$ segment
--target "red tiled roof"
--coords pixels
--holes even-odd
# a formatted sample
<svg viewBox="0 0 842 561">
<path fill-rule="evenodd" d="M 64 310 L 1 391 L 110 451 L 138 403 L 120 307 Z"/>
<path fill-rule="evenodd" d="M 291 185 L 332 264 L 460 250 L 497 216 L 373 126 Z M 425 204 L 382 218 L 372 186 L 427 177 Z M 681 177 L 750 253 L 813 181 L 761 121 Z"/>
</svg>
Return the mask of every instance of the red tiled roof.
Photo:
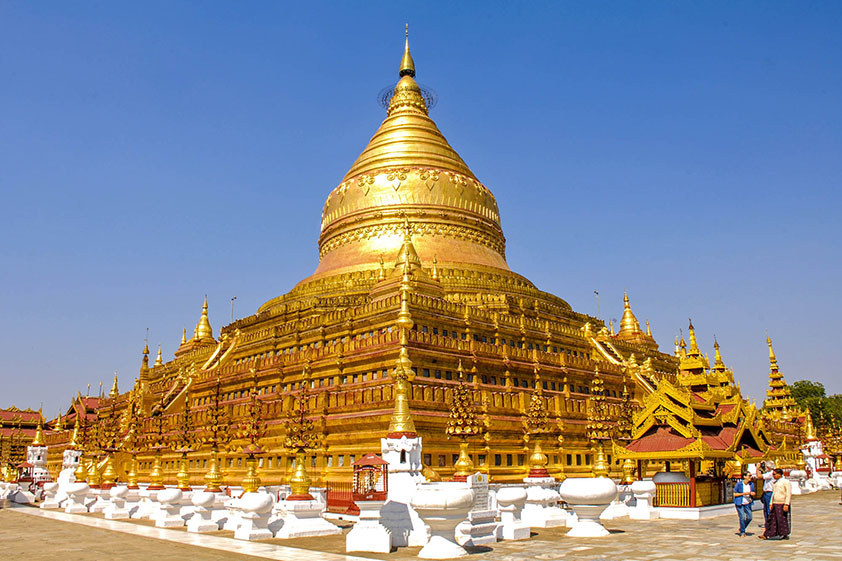
<svg viewBox="0 0 842 561">
<path fill-rule="evenodd" d="M 11 420 L 19 417 L 24 422 L 38 422 L 40 419 L 40 413 L 36 411 L 32 412 L 9 410 L 11 409 L 0 409 L 0 419 L 7 421 L 11 421 Z"/>
<path fill-rule="evenodd" d="M 18 429 L 14 427 L 2 427 L 0 430 L 0 435 L 7 437 L 18 434 L 19 433 L 23 435 L 24 439 L 32 439 L 36 433 L 36 429 L 26 428 L 22 428 L 18 431 Z"/>
<path fill-rule="evenodd" d="M 650 433 L 630 443 L 627 450 L 639 453 L 662 452 L 673 451 L 678 450 L 692 443 L 693 439 L 684 437 L 674 432 L 671 428 L 665 427 L 658 427 L 654 433 Z"/>
</svg>

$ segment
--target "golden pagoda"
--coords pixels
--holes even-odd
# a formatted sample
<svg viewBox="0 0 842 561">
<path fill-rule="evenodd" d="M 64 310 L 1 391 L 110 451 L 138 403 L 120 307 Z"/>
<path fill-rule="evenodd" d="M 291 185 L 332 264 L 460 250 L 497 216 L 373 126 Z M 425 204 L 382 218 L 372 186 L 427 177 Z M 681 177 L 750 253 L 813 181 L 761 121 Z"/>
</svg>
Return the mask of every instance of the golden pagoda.
<svg viewBox="0 0 842 561">
<path fill-rule="evenodd" d="M 287 293 L 267 300 L 255 313 L 220 328 L 215 339 L 206 297 L 192 338 L 184 334 L 173 358 L 160 357 L 151 367 L 146 346 L 135 387 L 113 400 L 118 410 L 136 402 L 142 416 L 166 416 L 166 426 L 174 426 L 188 396 L 197 420 L 222 406 L 231 425 L 242 423 L 253 386 L 266 404 L 261 479 L 268 484 L 285 483 L 306 467 L 314 486 L 351 479 L 352 461 L 380 448 L 381 437 L 414 433 L 423 438 L 423 463 L 447 478 L 454 476 L 460 443 L 447 438 L 449 403 L 459 386 L 459 362 L 481 418 L 483 436 L 466 451 L 470 463 L 496 481 L 520 481 L 530 469 L 523 425 L 536 392 L 545 407 L 549 426 L 563 427 L 561 435 L 541 444 L 549 476 L 589 474 L 593 452 L 586 432 L 590 389 L 598 368 L 606 409 L 617 410 L 622 404 L 624 381 L 636 400 L 654 391 L 660 380 L 675 380 L 679 359 L 660 351 L 648 327 L 642 330 L 625 296 L 621 330 L 613 336 L 600 319 L 574 311 L 564 299 L 543 291 L 507 265 L 505 238 L 495 197 L 453 149 L 430 116 L 426 94 L 415 80 L 416 68 L 407 39 L 384 120 L 342 180 L 328 195 L 322 211 L 317 269 Z M 189 466 L 219 465 L 228 483 L 240 483 L 247 473 L 246 456 L 237 449 L 217 450 L 216 445 L 200 447 L 189 453 Z M 295 464 L 302 452 L 285 445 L 289 425 L 285 422 L 306 385 L 315 442 Z M 145 482 L 156 465 L 164 482 L 174 484 L 181 455 L 170 449 L 148 449 L 137 454 L 138 477 Z M 190 484 L 200 484 L 208 468 L 191 470 Z"/>
<path fill-rule="evenodd" d="M 779 455 L 786 466 L 793 467 L 801 457 L 799 449 L 804 432 L 809 432 L 809 414 L 803 411 L 792 396 L 791 391 L 780 370 L 770 337 L 767 335 L 766 341 L 768 346 L 770 367 L 769 380 L 769 385 L 761 412 L 764 427 L 774 445 L 780 449 Z"/>
</svg>

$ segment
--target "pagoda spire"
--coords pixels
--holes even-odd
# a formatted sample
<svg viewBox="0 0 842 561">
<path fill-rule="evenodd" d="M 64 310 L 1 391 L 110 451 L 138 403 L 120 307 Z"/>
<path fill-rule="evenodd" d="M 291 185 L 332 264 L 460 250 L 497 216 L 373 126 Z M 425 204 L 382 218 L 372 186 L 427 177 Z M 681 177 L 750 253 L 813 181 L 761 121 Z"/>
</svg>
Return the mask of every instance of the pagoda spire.
<svg viewBox="0 0 842 561">
<path fill-rule="evenodd" d="M 715 337 L 714 347 L 715 349 L 715 355 L 714 370 L 725 370 L 725 365 L 722 359 L 720 352 L 720 347 Z"/>
<path fill-rule="evenodd" d="M 149 366 L 149 356 L 148 341 L 144 347 L 141 367 L 139 373 L 139 378 L 141 390 L 145 392 L 147 387 L 148 382 Z"/>
<path fill-rule="evenodd" d="M 772 342 L 767 333 L 767 344 L 769 348 L 770 374 L 769 372 L 769 388 L 766 393 L 766 398 L 763 405 L 764 412 L 771 413 L 773 416 L 787 419 L 791 418 L 791 414 L 798 410 L 797 403 L 791 394 L 791 391 L 782 374 L 779 369 L 778 363 L 772 346 Z"/>
<path fill-rule="evenodd" d="M 767 332 L 767 344 L 769 348 L 769 353 L 770 369 L 776 372 L 779 370 L 778 365 L 775 353 L 773 349 L 772 342 Z"/>
<path fill-rule="evenodd" d="M 627 292 L 624 290 L 624 310 L 620 324 L 620 328 L 619 335 L 630 334 L 637 333 L 641 331 L 639 323 L 631 309 Z"/>
<path fill-rule="evenodd" d="M 119 396 L 118 381 L 118 377 L 117 372 L 115 369 L 113 384 L 111 389 L 109 393 L 109 397 L 113 399 Z"/>
<path fill-rule="evenodd" d="M 810 410 L 809 412 L 809 408 L 806 412 L 806 416 L 804 434 L 806 441 L 815 441 L 816 439 L 815 431 Z"/>
<path fill-rule="evenodd" d="M 31 442 L 31 446 L 44 446 L 45 444 L 43 430 L 43 422 L 39 416 L 39 421 L 33 441 Z"/>
<path fill-rule="evenodd" d="M 200 319 L 194 331 L 194 340 L 199 341 L 214 341 L 213 332 L 208 317 L 208 311 L 207 296 L 205 296 Z"/>
<path fill-rule="evenodd" d="M 690 348 L 687 355 L 696 356 L 701 356 L 701 352 L 698 346 L 694 327 L 692 323 L 692 319 L 690 319 L 688 328 L 689 334 L 689 342 Z"/>
<path fill-rule="evenodd" d="M 79 417 L 79 414 L 77 413 L 74 424 L 73 431 L 71 435 L 70 441 L 68 446 L 72 449 L 78 449 L 81 443 L 81 436 L 80 431 L 81 429 Z"/>
<path fill-rule="evenodd" d="M 162 351 L 160 343 L 159 346 L 157 353 L 157 357 L 155 362 L 153 366 L 156 367 L 160 366 L 163 364 L 162 355 Z"/>
<path fill-rule="evenodd" d="M 185 345 L 186 343 L 186 328 L 183 328 L 183 332 L 181 340 L 181 345 Z"/>
<path fill-rule="evenodd" d="M 415 67 L 414 62 L 410 53 L 410 50 L 408 38 L 408 33 L 409 25 L 407 22 L 405 32 L 406 36 L 405 43 L 405 50 L 402 58 L 399 72 L 399 76 L 403 77 L 407 75 L 414 78 L 415 76 Z"/>
<path fill-rule="evenodd" d="M 401 306 L 396 323 L 400 336 L 400 348 L 399 355 L 396 361 L 393 375 L 394 381 L 394 408 L 387 433 L 392 436 L 407 435 L 413 437 L 417 434 L 409 406 L 410 382 L 413 376 L 412 363 L 409 357 L 407 348 L 408 342 L 408 332 L 414 325 L 408 303 L 408 294 L 411 290 L 408 280 L 408 263 L 404 262 L 404 280 L 401 284 L 400 294 L 401 298 Z"/>
</svg>

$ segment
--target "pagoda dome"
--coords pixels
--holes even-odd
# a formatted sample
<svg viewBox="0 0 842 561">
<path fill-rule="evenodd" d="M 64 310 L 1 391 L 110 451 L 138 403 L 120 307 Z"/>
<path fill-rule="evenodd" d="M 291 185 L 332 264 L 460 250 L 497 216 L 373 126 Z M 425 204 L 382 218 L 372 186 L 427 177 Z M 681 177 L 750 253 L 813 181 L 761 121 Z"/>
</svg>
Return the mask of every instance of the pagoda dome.
<svg viewBox="0 0 842 561">
<path fill-rule="evenodd" d="M 447 141 L 430 117 L 424 94 L 414 78 L 415 70 L 407 39 L 399 73 L 400 78 L 389 101 L 387 116 L 341 182 L 329 195 L 323 209 L 319 242 L 320 262 L 313 276 L 305 281 L 354 271 L 379 269 L 381 258 L 392 260 L 401 247 L 404 239 L 404 222 L 411 222 L 415 247 L 422 262 L 430 263 L 436 258 L 440 264 L 510 272 L 505 257 L 505 238 L 501 227 L 497 203 L 491 191 L 479 181 L 467 165 Z"/>
</svg>

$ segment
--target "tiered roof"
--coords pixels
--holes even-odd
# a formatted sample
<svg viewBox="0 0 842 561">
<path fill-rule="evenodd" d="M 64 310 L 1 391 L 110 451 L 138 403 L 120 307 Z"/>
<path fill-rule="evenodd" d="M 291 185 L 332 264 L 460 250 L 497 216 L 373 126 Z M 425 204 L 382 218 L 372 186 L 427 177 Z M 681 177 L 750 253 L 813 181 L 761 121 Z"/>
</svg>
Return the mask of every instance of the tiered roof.
<svg viewBox="0 0 842 561">
<path fill-rule="evenodd" d="M 707 359 L 698 348 L 694 328 L 690 323 L 690 349 L 683 348 L 679 375 L 675 384 L 665 379 L 660 380 L 655 392 L 645 397 L 642 408 L 634 417 L 630 444 L 626 446 L 615 445 L 618 455 L 635 459 L 673 460 L 694 458 L 703 459 L 738 459 L 744 463 L 756 461 L 766 456 L 770 449 L 770 442 L 758 422 L 758 410 L 741 396 L 739 389 L 733 382 L 733 373 L 723 363 L 717 342 L 714 369 L 709 368 Z"/>
<path fill-rule="evenodd" d="M 766 393 L 767 397 L 763 405 L 764 416 L 774 420 L 781 420 L 786 421 L 796 419 L 801 413 L 795 400 L 792 396 L 790 389 L 779 369 L 776 357 L 773 348 L 771 339 L 767 336 L 767 342 L 769 349 L 770 372 L 769 375 L 769 388 Z"/>
</svg>

